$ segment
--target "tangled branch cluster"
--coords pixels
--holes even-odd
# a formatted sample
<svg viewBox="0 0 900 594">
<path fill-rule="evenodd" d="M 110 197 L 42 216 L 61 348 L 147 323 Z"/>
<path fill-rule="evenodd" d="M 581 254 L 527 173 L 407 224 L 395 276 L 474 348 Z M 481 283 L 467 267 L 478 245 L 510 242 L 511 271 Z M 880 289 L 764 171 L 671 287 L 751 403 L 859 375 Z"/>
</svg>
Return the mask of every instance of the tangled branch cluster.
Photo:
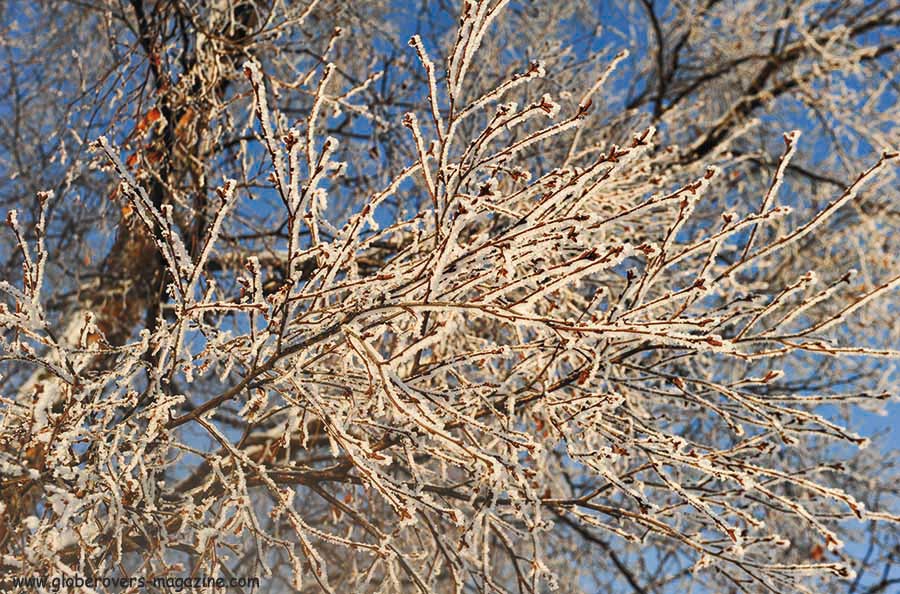
<svg viewBox="0 0 900 594">
<path fill-rule="evenodd" d="M 508 2 L 464 2 L 443 77 L 419 35 L 409 40 L 422 74 L 420 104 L 399 120 L 414 150 L 380 190 L 355 197 L 350 215 L 336 219 L 330 206 L 349 173 L 340 141 L 325 130 L 331 109 L 375 116 L 359 98 L 379 74 L 342 89 L 335 63 L 309 74 L 310 107 L 295 124 L 272 101 L 273 86 L 255 58 L 241 66 L 268 185 L 225 178 L 204 207 L 211 216 L 191 243 L 173 205 L 156 198 L 114 141 L 102 136 L 92 148 L 111 170 L 132 229 L 159 262 L 163 304 L 144 326 L 118 342 L 89 308 L 62 320 L 48 314 L 46 218 L 52 194 L 40 194 L 41 219 L 26 233 L 13 209 L 7 218 L 23 262 L 21 280 L 0 282 L 3 360 L 25 367 L 30 375 L 0 397 L 0 467 L 3 477 L 1 566 L 19 574 L 134 571 L 275 575 L 299 591 L 353 592 L 578 591 L 591 554 L 656 547 L 683 560 L 683 571 L 748 591 L 808 591 L 822 580 L 852 577 L 840 533 L 843 522 L 859 520 L 896 523 L 900 518 L 866 506 L 839 484 L 841 453 L 868 444 L 829 413 L 848 404 L 884 400 L 888 391 L 796 390 L 788 380 L 813 356 L 835 361 L 896 358 L 897 352 L 834 331 L 900 286 L 898 275 L 858 291 L 851 270 L 784 268 L 785 255 L 829 226 L 864 190 L 891 179 L 899 154 L 889 151 L 809 216 L 794 217 L 782 183 L 796 153 L 805 150 L 799 132 L 788 132 L 768 188 L 752 208 L 699 221 L 696 212 L 727 192 L 719 166 L 685 166 L 683 149 L 663 144 L 652 126 L 621 133 L 620 145 L 586 146 L 587 125 L 621 53 L 576 101 L 543 93 L 521 104 L 509 98 L 553 75 L 537 61 L 483 93 L 468 90 L 482 45 Z M 266 197 L 275 200 L 285 239 L 267 252 L 236 253 L 224 239 Z M 423 197 L 419 209 L 387 209 L 399 195 Z M 817 553 L 800 560 L 786 552 L 803 537 Z"/>
</svg>

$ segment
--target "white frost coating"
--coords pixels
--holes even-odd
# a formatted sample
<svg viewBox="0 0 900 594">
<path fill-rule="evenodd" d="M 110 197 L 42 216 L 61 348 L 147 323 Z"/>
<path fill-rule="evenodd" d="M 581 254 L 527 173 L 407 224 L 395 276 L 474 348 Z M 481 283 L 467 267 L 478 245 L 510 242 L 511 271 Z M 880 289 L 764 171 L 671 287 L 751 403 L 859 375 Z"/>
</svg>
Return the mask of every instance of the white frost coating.
<svg viewBox="0 0 900 594">
<path fill-rule="evenodd" d="M 38 435 L 41 441 L 48 442 L 51 436 L 50 432 L 44 430 L 48 427 L 49 413 L 55 402 L 57 395 L 50 389 L 45 389 L 39 384 L 36 389 L 36 398 L 34 402 L 33 414 L 34 422 L 32 429 Z M 38 386 L 41 386 L 39 390 Z"/>
<path fill-rule="evenodd" d="M 615 70 L 619 63 L 627 58 L 630 54 L 627 49 L 619 52 L 609 64 L 603 73 L 594 84 L 582 97 L 579 102 L 579 107 L 583 109 L 587 108 L 593 97 L 601 87 L 605 84 L 609 77 Z"/>
<path fill-rule="evenodd" d="M 539 105 L 541 110 L 545 113 L 548 119 L 554 119 L 558 116 L 561 109 L 561 105 L 554 101 L 549 94 L 544 94 Z"/>
<path fill-rule="evenodd" d="M 438 94 L 434 63 L 430 59 L 419 35 L 414 35 L 410 40 L 409 44 L 416 50 L 420 61 L 426 72 L 429 90 L 429 97 L 431 108 L 432 117 L 439 140 L 443 139 L 446 129 L 445 124 L 441 115 L 438 99 Z"/>
<path fill-rule="evenodd" d="M 249 60 L 243 63 L 244 72 L 250 80 L 254 91 L 256 114 L 260 124 L 265 142 L 272 159 L 272 164 L 274 171 L 275 185 L 286 199 L 285 185 L 287 179 L 283 151 L 276 139 L 276 131 L 272 124 L 272 117 L 270 113 L 265 85 L 257 61 Z"/>
<path fill-rule="evenodd" d="M 23 524 L 26 529 L 33 531 L 37 530 L 41 524 L 40 519 L 35 516 L 31 515 L 23 519 Z"/>
<path fill-rule="evenodd" d="M 311 172 L 318 161 L 315 145 L 317 122 L 325 97 L 325 89 L 328 85 L 330 81 L 335 68 L 334 64 L 328 62 L 324 68 L 322 77 L 316 92 L 314 100 L 307 119 L 306 146 L 307 164 Z M 323 158 L 323 162 L 327 162 L 327 158 Z"/>
<path fill-rule="evenodd" d="M 701 155 L 656 142 L 653 129 L 634 129 L 647 110 L 615 114 L 620 88 L 601 88 L 624 53 L 612 60 L 563 47 L 551 34 L 536 47 L 549 64 L 515 65 L 516 52 L 467 75 L 491 56 L 478 48 L 494 32 L 513 35 L 495 20 L 504 1 L 462 2 L 450 47 L 428 49 L 418 35 L 398 65 L 422 76 L 366 75 L 353 39 L 332 33 L 313 69 L 278 80 L 293 59 L 277 52 L 307 8 L 279 2 L 255 26 L 272 79 L 252 60 L 226 99 L 211 91 L 212 113 L 188 152 L 169 122 L 149 133 L 175 132 L 178 142 L 161 208 L 144 199 L 160 170 L 146 158 L 120 163 L 108 142 L 101 142 L 136 213 L 119 231 L 151 230 L 144 245 L 164 255 L 162 296 L 115 301 L 120 289 L 101 278 L 68 295 L 40 277 L 79 266 L 74 257 L 48 258 L 44 223 L 12 213 L 15 280 L 0 280 L 0 335 L 7 392 L 0 396 L 0 468 L 14 495 L 0 505 L 0 516 L 17 504 L 16 557 L 4 566 L 97 571 L 143 559 L 156 572 L 183 572 L 173 561 L 194 554 L 208 574 L 221 575 L 240 559 L 256 559 L 265 573 L 309 591 L 579 590 L 594 569 L 580 534 L 613 543 L 630 559 L 644 546 L 651 556 L 696 560 L 710 590 L 735 573 L 762 585 L 812 584 L 846 569 L 814 558 L 781 564 L 774 549 L 788 541 L 837 550 L 847 521 L 895 522 L 832 485 L 865 479 L 871 491 L 891 487 L 875 454 L 863 451 L 841 470 L 828 453 L 868 443 L 822 411 L 855 405 L 882 406 L 891 377 L 873 378 L 877 394 L 832 385 L 813 394 L 796 389 L 809 360 L 836 359 L 836 369 L 885 351 L 853 346 L 849 330 L 883 325 L 885 310 L 870 309 L 900 284 L 884 262 L 857 248 L 866 288 L 841 280 L 834 256 L 807 249 L 784 258 L 771 243 L 797 248 L 775 194 L 793 171 L 795 132 L 772 178 L 754 136 L 733 155 L 729 143 L 756 125 L 727 105 L 675 100 L 650 84 L 643 99 L 666 123 L 668 136 L 717 141 Z M 868 203 L 835 238 L 819 238 L 832 250 L 852 232 L 886 239 Z M 234 56 L 185 74 L 211 89 Z M 102 333 L 124 306 L 136 323 L 109 345 Z M 513 21 L 538 31 L 550 16 L 525 6 Z M 257 115 L 255 138 L 242 128 L 243 96 Z M 178 83 L 164 101 L 193 100 L 189 86 Z M 201 51 L 215 57 L 224 39 L 207 35 Z M 844 39 L 818 45 L 834 60 Z M 72 299 L 91 312 L 56 313 Z M 397 108 L 407 112 L 408 138 L 396 125 Z M 791 197 L 805 214 L 817 196 Z M 684 51 L 701 46 L 694 26 Z M 213 20 L 238 18 L 229 10 L 211 12 Z M 689 85 L 678 73 L 667 93 Z M 809 268 L 833 284 L 818 288 Z M 592 67 L 599 58 L 609 63 L 601 77 Z M 810 439 L 828 446 L 811 456 Z M 807 50 L 787 42 L 786 56 Z M 212 188 L 204 204 L 194 188 Z M 736 49 L 709 44 L 724 57 Z M 889 197 L 890 172 L 879 191 Z"/>
<path fill-rule="evenodd" d="M 768 190 L 765 195 L 759 210 L 760 214 L 767 209 L 777 194 L 779 189 L 783 182 L 784 175 L 797 148 L 797 141 L 801 134 L 799 130 L 794 130 L 784 134 L 784 140 L 786 144 L 786 148 L 780 160 Z M 743 255 L 745 258 L 750 251 L 755 238 L 757 227 L 754 225 L 743 251 Z"/>
<path fill-rule="evenodd" d="M 900 153 L 886 154 L 875 164 L 858 177 L 856 181 L 837 198 L 821 210 L 806 223 L 791 233 L 770 243 L 767 247 L 762 248 L 740 263 L 742 265 L 775 251 L 782 249 L 802 239 L 821 225 L 837 210 L 849 202 L 855 199 L 862 187 L 872 179 L 875 173 L 884 167 L 891 161 L 897 159 Z M 735 265 L 733 269 L 739 266 Z"/>
<path fill-rule="evenodd" d="M 128 196 L 138 215 L 156 241 L 160 251 L 167 263 L 170 272 L 174 275 L 176 279 L 180 279 L 191 274 L 193 267 L 187 251 L 172 219 L 171 205 L 165 205 L 162 211 L 156 208 L 142 186 L 138 184 L 131 173 L 121 160 L 104 135 L 98 138 L 97 144 L 104 152 L 113 164 L 120 178 L 125 195 Z M 157 230 L 161 236 L 157 237 Z M 183 293 L 180 298 L 185 299 Z"/>
</svg>

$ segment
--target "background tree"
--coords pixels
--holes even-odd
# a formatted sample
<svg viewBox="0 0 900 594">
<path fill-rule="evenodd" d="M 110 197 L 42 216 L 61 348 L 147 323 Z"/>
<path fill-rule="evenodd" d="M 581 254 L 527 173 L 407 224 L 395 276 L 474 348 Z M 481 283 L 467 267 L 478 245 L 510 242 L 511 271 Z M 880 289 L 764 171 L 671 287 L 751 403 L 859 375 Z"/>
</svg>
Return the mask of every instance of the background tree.
<svg viewBox="0 0 900 594">
<path fill-rule="evenodd" d="M 4 578 L 33 575 L 261 575 L 264 590 L 422 592 L 667 591 L 886 591 L 896 580 L 897 477 L 889 434 L 870 438 L 864 411 L 885 412 L 896 384 L 897 188 L 897 29 L 900 10 L 890 2 L 535 2 L 135 1 L 3 3 L 0 197 L 9 213 L 3 241 L 0 552 Z"/>
</svg>

